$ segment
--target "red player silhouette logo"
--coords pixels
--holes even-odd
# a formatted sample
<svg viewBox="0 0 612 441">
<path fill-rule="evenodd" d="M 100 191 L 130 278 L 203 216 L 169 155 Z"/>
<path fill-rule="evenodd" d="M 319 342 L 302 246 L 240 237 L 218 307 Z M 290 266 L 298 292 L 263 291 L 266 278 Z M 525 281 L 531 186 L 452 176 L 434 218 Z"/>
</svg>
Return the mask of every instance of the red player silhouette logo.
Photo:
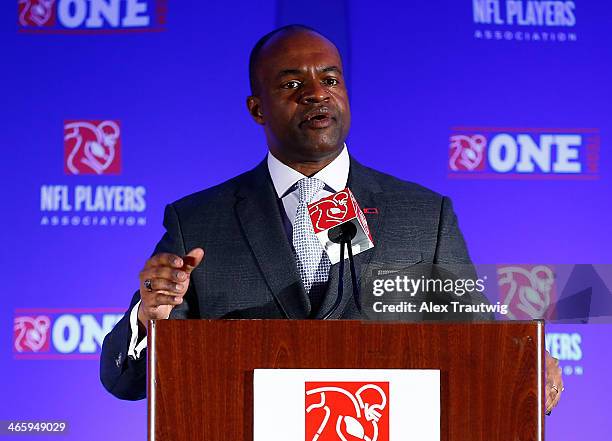
<svg viewBox="0 0 612 441">
<path fill-rule="evenodd" d="M 504 304 L 508 305 L 508 312 L 507 317 L 514 320 L 527 320 L 549 318 L 552 311 L 550 309 L 556 300 L 556 292 L 555 275 L 552 267 L 545 265 L 506 265 L 497 268 L 500 297 Z"/>
<path fill-rule="evenodd" d="M 47 316 L 19 316 L 14 318 L 14 351 L 19 352 L 36 352 L 49 350 L 49 342 L 50 318 Z"/>
<path fill-rule="evenodd" d="M 107 120 L 103 121 L 66 121 L 64 128 L 65 156 L 65 173 L 74 175 L 83 174 L 119 174 L 121 168 L 120 153 L 120 129 L 118 121 Z"/>
<path fill-rule="evenodd" d="M 305 395 L 306 441 L 389 441 L 389 382 L 306 382 Z"/>
<path fill-rule="evenodd" d="M 483 135 L 453 135 L 450 139 L 450 147 L 449 166 L 452 171 L 464 171 L 483 170 L 485 165 L 484 160 L 485 151 L 487 140 Z"/>
<path fill-rule="evenodd" d="M 31 26 L 37 27 L 46 26 L 53 26 L 55 23 L 55 0 L 19 0 L 18 4 L 19 24 L 24 27 Z"/>
<path fill-rule="evenodd" d="M 350 197 L 348 191 L 341 191 L 328 198 L 326 198 L 309 206 L 309 213 L 314 224 L 315 232 L 325 230 L 344 222 L 347 218 L 354 215 L 349 204 Z"/>
</svg>

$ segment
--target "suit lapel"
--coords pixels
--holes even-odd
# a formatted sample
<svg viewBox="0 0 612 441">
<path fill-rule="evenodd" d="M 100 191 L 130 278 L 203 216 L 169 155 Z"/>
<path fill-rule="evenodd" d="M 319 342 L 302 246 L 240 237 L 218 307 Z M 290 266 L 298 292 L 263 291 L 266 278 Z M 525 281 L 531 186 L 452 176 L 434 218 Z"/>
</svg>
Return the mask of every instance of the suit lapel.
<svg viewBox="0 0 612 441">
<path fill-rule="evenodd" d="M 366 218 L 374 244 L 373 248 L 354 256 L 355 267 L 358 285 L 360 285 L 361 275 L 374 255 L 378 253 L 379 247 L 377 239 L 382 228 L 386 206 L 386 201 L 379 183 L 367 169 L 351 157 L 351 162 L 348 182 L 347 186 L 351 189 L 362 210 L 366 208 L 377 208 L 377 214 L 365 214 Z M 339 263 L 331 266 L 327 291 L 322 306 L 317 314 L 316 318 L 321 318 L 332 308 L 337 296 L 339 280 Z M 331 318 L 341 318 L 347 311 L 348 305 L 353 303 L 353 297 L 348 258 L 345 262 L 344 275 L 343 297 L 338 309 Z"/>
<path fill-rule="evenodd" d="M 277 302 L 289 318 L 308 318 L 311 308 L 309 299 L 304 290 L 295 261 L 292 249 L 287 238 L 283 225 L 276 194 L 268 171 L 266 161 L 262 161 L 251 173 L 249 178 L 238 188 L 236 209 L 238 217 L 244 231 L 248 243 L 251 248 L 265 279 Z"/>
</svg>

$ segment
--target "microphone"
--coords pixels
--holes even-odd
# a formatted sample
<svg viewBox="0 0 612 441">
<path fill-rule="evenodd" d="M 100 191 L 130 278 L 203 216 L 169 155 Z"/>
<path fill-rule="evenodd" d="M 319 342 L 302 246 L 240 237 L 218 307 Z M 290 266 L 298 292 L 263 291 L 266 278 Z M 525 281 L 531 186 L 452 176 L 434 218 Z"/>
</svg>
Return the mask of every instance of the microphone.
<svg viewBox="0 0 612 441">
<path fill-rule="evenodd" d="M 356 272 L 354 266 L 354 262 L 351 243 L 357 233 L 357 229 L 354 224 L 349 222 L 338 225 L 328 230 L 328 236 L 331 241 L 340 245 L 339 281 L 338 286 L 338 294 L 335 302 L 331 309 L 322 319 L 327 319 L 333 315 L 337 310 L 342 300 L 344 283 L 344 247 L 347 246 L 349 258 L 352 288 L 354 301 L 360 313 L 361 312 L 360 297 L 356 279 Z"/>
<path fill-rule="evenodd" d="M 333 242 L 339 244 L 346 242 L 350 243 L 357 234 L 357 229 L 354 224 L 350 223 L 344 223 L 331 228 L 328 232 L 328 238 Z"/>
<path fill-rule="evenodd" d="M 336 312 L 343 299 L 345 246 L 348 252 L 353 295 L 356 306 L 361 311 L 359 290 L 353 256 L 374 246 L 372 239 L 365 217 L 349 187 L 341 191 L 308 205 L 311 220 L 316 235 L 322 244 L 329 257 L 332 264 L 339 263 L 339 274 L 338 295 L 332 308 L 322 319 L 328 319 Z"/>
</svg>

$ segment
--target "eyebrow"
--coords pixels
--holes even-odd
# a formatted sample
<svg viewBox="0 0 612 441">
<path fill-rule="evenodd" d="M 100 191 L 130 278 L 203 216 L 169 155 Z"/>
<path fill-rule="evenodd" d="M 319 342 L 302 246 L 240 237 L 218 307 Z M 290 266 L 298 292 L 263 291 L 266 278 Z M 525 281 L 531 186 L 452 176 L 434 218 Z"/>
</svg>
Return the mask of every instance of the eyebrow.
<svg viewBox="0 0 612 441">
<path fill-rule="evenodd" d="M 278 73 L 277 78 L 280 78 L 284 76 L 291 75 L 299 75 L 304 73 L 304 70 L 296 69 L 285 69 L 283 70 L 282 70 Z M 336 72 L 340 74 L 341 74 L 341 70 L 336 66 L 328 66 L 321 69 L 318 69 L 319 73 L 332 72 Z"/>
</svg>

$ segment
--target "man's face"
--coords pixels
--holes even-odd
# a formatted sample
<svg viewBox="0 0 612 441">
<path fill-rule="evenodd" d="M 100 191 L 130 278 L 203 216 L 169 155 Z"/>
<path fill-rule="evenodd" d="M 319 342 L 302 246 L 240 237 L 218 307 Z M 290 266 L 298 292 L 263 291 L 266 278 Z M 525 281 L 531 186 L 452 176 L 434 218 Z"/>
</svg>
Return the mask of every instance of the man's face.
<svg viewBox="0 0 612 441">
<path fill-rule="evenodd" d="M 334 157 L 340 152 L 348 133 L 350 125 L 350 112 L 347 92 L 344 81 L 340 56 L 334 45 L 319 35 L 305 30 L 277 35 L 265 45 L 260 54 L 256 70 L 256 94 L 248 100 L 249 110 L 256 121 L 263 125 L 269 147 L 272 153 L 281 160 L 292 162 L 319 161 Z"/>
</svg>

